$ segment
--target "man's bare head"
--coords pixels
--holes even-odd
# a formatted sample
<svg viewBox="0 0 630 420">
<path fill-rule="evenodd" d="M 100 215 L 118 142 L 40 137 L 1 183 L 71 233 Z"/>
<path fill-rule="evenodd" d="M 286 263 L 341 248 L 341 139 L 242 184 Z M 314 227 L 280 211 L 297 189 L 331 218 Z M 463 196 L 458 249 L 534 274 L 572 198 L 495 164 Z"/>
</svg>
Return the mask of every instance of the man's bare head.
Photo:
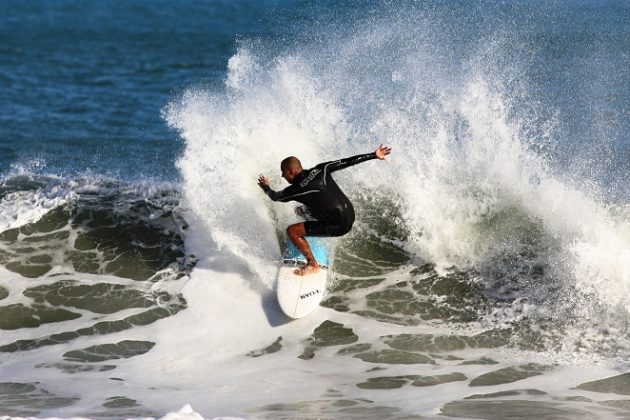
<svg viewBox="0 0 630 420">
<path fill-rule="evenodd" d="M 301 173 L 303 169 L 300 160 L 293 156 L 285 158 L 281 163 L 281 167 L 282 175 L 289 183 L 292 183 L 297 176 Z"/>
<path fill-rule="evenodd" d="M 281 162 L 281 170 L 283 170 L 287 168 L 295 168 L 302 169 L 302 166 L 300 161 L 297 157 L 293 156 L 290 156 L 286 158 Z"/>
</svg>

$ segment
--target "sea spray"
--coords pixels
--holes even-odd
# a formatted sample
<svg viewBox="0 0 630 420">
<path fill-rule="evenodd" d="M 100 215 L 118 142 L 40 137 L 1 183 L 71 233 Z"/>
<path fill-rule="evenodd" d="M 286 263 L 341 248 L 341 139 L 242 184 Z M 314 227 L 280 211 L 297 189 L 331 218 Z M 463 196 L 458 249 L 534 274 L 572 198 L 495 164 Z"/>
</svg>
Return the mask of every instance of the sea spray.
<svg viewBox="0 0 630 420">
<path fill-rule="evenodd" d="M 526 81 L 516 77 L 527 64 L 519 55 L 508 61 L 506 54 L 516 42 L 504 27 L 484 35 L 483 41 L 468 49 L 428 11 L 414 11 L 408 17 L 394 11 L 388 18 L 356 23 L 346 30 L 321 36 L 273 55 L 273 46 L 242 42 L 236 54 L 230 59 L 223 89 L 193 88 L 164 108 L 165 119 L 186 139 L 186 149 L 178 164 L 184 179 L 184 196 L 216 244 L 242 259 L 267 287 L 273 286 L 265 267 L 277 259 L 276 235 L 291 221 L 291 205 L 270 203 L 254 183 L 259 172 L 270 175 L 277 190 L 287 185 L 277 177 L 279 161 L 290 154 L 300 157 L 307 168 L 324 161 L 366 152 L 383 142 L 394 147 L 390 162 L 369 164 L 338 173 L 339 184 L 350 196 L 387 201 L 401 212 L 406 236 L 403 246 L 415 259 L 433 264 L 439 272 L 463 271 L 485 286 L 487 295 L 514 305 L 529 305 L 528 315 L 544 318 L 554 312 L 562 322 L 576 316 L 589 325 L 588 315 L 603 305 L 612 313 L 628 305 L 628 221 L 610 219 L 602 202 L 557 174 L 556 163 L 548 145 L 561 141 L 554 110 L 544 110 L 533 98 Z M 391 45 L 404 46 L 392 52 Z"/>
<path fill-rule="evenodd" d="M 239 258 L 252 262 L 252 267 L 263 267 L 277 259 L 278 251 L 275 229 L 271 222 L 267 199 L 255 182 L 259 174 L 264 173 L 273 180 L 275 189 L 285 188 L 279 176 L 279 162 L 288 155 L 299 155 L 305 166 L 314 165 L 323 155 L 334 159 L 343 149 L 342 139 L 346 137 L 342 113 L 327 97 L 306 65 L 295 57 L 281 57 L 266 67 L 254 64 L 252 52 L 243 50 L 231 59 L 226 91 L 218 94 L 204 91 L 188 91 L 180 102 L 172 103 L 165 113 L 170 125 L 178 129 L 187 141 L 187 148 L 178 163 L 184 179 L 184 190 L 188 205 L 203 221 L 207 231 L 219 247 L 227 249 Z M 276 210 L 286 220 L 288 212 L 277 205 Z M 271 287 L 270 278 L 261 280 Z"/>
</svg>

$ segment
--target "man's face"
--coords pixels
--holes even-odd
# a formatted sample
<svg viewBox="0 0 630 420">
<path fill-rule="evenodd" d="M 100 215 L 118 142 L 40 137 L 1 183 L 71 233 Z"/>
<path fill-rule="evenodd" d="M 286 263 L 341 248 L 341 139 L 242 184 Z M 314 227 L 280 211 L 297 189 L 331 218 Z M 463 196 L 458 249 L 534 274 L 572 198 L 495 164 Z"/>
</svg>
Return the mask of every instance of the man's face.
<svg viewBox="0 0 630 420">
<path fill-rule="evenodd" d="M 297 175 L 295 168 L 288 167 L 282 169 L 282 177 L 288 182 L 292 184 L 295 179 Z"/>
</svg>

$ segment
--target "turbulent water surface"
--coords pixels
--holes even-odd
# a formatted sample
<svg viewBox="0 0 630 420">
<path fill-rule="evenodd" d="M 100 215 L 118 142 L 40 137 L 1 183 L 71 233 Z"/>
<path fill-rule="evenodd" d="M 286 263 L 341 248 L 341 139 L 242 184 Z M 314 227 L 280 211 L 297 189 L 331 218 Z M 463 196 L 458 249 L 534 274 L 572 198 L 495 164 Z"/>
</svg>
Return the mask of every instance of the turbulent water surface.
<svg viewBox="0 0 630 420">
<path fill-rule="evenodd" d="M 626 1 L 504 2 L 275 1 L 87 2 L 66 0 L 50 2 L 3 1 L 0 5 L 0 233 L 0 417 L 160 418 L 232 416 L 246 418 L 614 418 L 630 416 L 630 8 Z M 334 174 L 355 205 L 358 218 L 350 235 L 330 241 L 335 253 L 327 293 L 317 312 L 291 322 L 276 304 L 274 279 L 284 227 L 295 220 L 292 204 L 270 202 L 255 183 L 258 173 L 268 174 L 277 190 L 285 186 L 277 165 L 287 155 L 298 155 L 306 166 L 374 150 L 381 142 L 394 148 L 388 162 L 370 161 Z"/>
</svg>

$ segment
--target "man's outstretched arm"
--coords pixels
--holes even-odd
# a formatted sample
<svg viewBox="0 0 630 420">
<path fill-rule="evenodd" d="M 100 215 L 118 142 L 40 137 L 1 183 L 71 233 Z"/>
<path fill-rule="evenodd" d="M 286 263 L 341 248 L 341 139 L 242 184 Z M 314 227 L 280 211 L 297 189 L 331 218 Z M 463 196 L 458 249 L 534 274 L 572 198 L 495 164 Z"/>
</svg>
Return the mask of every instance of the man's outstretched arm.
<svg viewBox="0 0 630 420">
<path fill-rule="evenodd" d="M 262 175 L 260 175 L 258 179 L 258 184 L 269 197 L 274 201 L 289 201 L 293 194 L 290 191 L 286 192 L 292 187 L 290 186 L 285 189 L 281 191 L 275 191 L 270 187 L 270 183 L 269 179 Z"/>
<path fill-rule="evenodd" d="M 391 147 L 385 147 L 381 144 L 376 150 L 375 152 L 353 156 L 348 158 L 342 159 L 335 161 L 328 162 L 318 165 L 328 172 L 332 172 L 352 166 L 365 161 L 374 159 L 385 160 L 387 156 L 391 153 Z"/>
</svg>

